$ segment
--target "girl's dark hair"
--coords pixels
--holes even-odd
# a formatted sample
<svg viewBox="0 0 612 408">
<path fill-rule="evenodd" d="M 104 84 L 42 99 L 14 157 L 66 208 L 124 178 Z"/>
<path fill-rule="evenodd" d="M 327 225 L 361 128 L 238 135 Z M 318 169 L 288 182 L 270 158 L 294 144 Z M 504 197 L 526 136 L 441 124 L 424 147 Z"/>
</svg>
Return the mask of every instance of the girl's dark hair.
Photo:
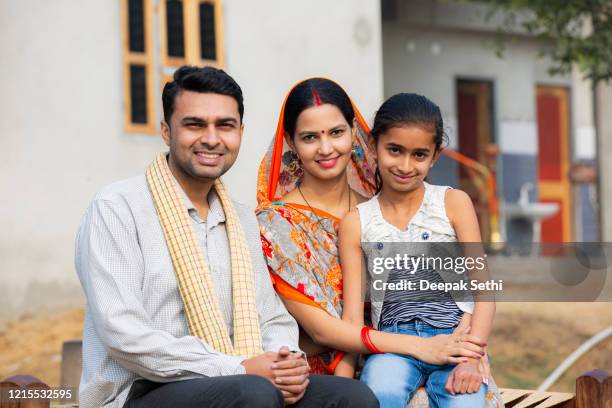
<svg viewBox="0 0 612 408">
<path fill-rule="evenodd" d="M 380 135 L 395 127 L 412 126 L 424 127 L 433 131 L 434 143 L 436 147 L 436 151 L 440 150 L 447 142 L 447 136 L 444 131 L 442 115 L 439 106 L 424 96 L 412 93 L 399 93 L 391 97 L 384 102 L 376 113 L 371 133 L 374 140 L 378 142 Z M 378 168 L 375 172 L 377 192 L 381 191 L 382 185 L 382 180 Z"/>
<path fill-rule="evenodd" d="M 301 112 L 310 107 L 325 104 L 330 104 L 336 106 L 341 112 L 348 124 L 352 127 L 355 114 L 350 99 L 346 93 L 339 85 L 332 81 L 324 78 L 311 78 L 300 83 L 292 89 L 286 100 L 283 119 L 285 132 L 293 139 L 296 128 L 297 119 Z"/>
</svg>

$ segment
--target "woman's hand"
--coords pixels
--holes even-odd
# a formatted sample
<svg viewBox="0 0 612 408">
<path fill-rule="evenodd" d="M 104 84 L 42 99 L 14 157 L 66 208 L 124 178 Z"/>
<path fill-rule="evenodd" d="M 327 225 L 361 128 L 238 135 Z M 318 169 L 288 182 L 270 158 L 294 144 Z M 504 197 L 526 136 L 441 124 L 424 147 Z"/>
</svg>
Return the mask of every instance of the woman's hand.
<svg viewBox="0 0 612 408">
<path fill-rule="evenodd" d="M 415 357 L 427 363 L 440 365 L 445 364 L 457 364 L 467 361 L 466 357 L 469 357 L 480 360 L 484 353 L 485 343 L 477 337 L 466 333 L 470 330 L 468 326 L 464 330 L 455 332 L 449 335 L 439 335 L 428 338 L 421 338 L 423 343 Z"/>
</svg>

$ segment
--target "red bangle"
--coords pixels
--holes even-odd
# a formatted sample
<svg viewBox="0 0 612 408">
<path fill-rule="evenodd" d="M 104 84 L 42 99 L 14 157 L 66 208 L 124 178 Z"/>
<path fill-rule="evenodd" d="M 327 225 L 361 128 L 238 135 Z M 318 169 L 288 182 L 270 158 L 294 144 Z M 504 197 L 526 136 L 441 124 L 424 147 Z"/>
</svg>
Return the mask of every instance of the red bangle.
<svg viewBox="0 0 612 408">
<path fill-rule="evenodd" d="M 328 374 L 333 375 L 335 374 L 335 370 L 340 361 L 342 360 L 345 355 L 345 353 L 341 351 L 336 351 L 335 357 L 334 358 L 329 365 L 324 365 L 324 367 Z"/>
<path fill-rule="evenodd" d="M 363 326 L 361 330 L 361 337 L 362 341 L 368 350 L 373 354 L 383 354 L 383 352 L 374 345 L 370 338 L 369 332 L 374 329 L 371 327 L 367 326 Z"/>
</svg>

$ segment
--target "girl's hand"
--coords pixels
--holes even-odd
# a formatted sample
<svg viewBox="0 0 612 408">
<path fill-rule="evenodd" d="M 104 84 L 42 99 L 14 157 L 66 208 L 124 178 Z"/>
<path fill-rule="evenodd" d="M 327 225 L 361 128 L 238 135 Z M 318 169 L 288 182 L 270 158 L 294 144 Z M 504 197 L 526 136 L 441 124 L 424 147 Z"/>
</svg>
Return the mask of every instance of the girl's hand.
<svg viewBox="0 0 612 408">
<path fill-rule="evenodd" d="M 480 362 L 478 369 L 482 377 L 482 382 L 488 385 L 490 376 L 490 363 L 488 358 L 487 349 L 485 345 L 484 350 L 485 354 L 481 357 Z M 463 317 L 459 324 L 455 330 L 455 332 L 465 332 L 470 330 L 470 326 L 471 320 L 472 315 L 468 313 L 464 313 Z"/>
<path fill-rule="evenodd" d="M 479 369 L 480 363 L 480 359 L 477 360 L 473 359 L 469 359 L 469 361 L 458 365 L 453 369 L 449 376 L 445 385 L 445 389 L 452 395 L 469 393 L 469 394 L 477 392 L 481 385 L 482 381 L 482 376 Z"/>
<path fill-rule="evenodd" d="M 455 327 L 454 333 L 460 333 L 469 332 L 469 331 L 471 324 L 471 320 L 472 314 L 468 313 L 464 313 L 461 320 L 456 328 Z"/>
<path fill-rule="evenodd" d="M 445 364 L 458 364 L 467 361 L 467 356 L 479 360 L 484 354 L 484 348 L 486 345 L 482 340 L 475 336 L 468 334 L 469 326 L 462 331 L 456 331 L 452 334 L 448 335 L 439 335 L 428 338 L 421 338 L 424 344 L 415 357 L 428 363 L 440 365 Z"/>
</svg>

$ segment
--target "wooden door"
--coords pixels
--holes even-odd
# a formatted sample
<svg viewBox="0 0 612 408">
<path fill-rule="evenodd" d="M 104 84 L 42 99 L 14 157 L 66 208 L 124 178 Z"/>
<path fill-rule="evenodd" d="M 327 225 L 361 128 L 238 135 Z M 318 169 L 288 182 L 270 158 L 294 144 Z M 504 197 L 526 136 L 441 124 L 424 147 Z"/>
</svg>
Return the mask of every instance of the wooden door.
<svg viewBox="0 0 612 408">
<path fill-rule="evenodd" d="M 489 81 L 457 80 L 457 105 L 458 151 L 462 154 L 481 163 L 486 165 L 485 147 L 493 141 L 492 134 L 492 86 Z M 488 240 L 490 236 L 490 225 L 486 187 L 484 180 L 471 177 L 467 168 L 460 166 L 459 175 L 459 186 L 472 198 L 478 218 L 483 239 Z"/>
<path fill-rule="evenodd" d="M 569 179 L 570 156 L 569 147 L 569 99 L 567 89 L 560 87 L 538 86 L 536 91 L 537 97 L 538 160 L 538 181 L 539 201 L 557 203 L 561 209 L 552 217 L 542 221 L 541 242 L 568 242 L 572 240 L 571 201 L 571 187 Z"/>
</svg>

